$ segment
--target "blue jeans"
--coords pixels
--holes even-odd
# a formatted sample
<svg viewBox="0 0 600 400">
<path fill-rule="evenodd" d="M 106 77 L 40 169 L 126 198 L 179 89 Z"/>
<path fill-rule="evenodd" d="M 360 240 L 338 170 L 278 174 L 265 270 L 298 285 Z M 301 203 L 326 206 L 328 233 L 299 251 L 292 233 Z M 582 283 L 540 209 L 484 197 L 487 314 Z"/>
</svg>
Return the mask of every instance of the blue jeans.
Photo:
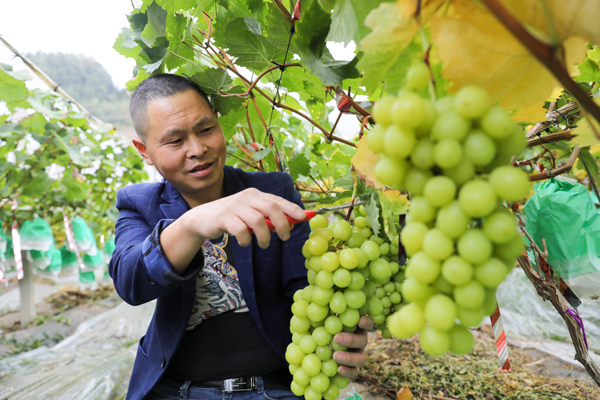
<svg viewBox="0 0 600 400">
<path fill-rule="evenodd" d="M 290 390 L 270 389 L 265 390 L 262 378 L 257 378 L 257 389 L 250 391 L 244 391 L 229 393 L 222 392 L 220 389 L 212 388 L 203 388 L 189 385 L 189 382 L 178 382 L 164 377 L 149 394 L 146 400 L 272 400 L 298 400 L 303 398 L 294 395 Z"/>
</svg>

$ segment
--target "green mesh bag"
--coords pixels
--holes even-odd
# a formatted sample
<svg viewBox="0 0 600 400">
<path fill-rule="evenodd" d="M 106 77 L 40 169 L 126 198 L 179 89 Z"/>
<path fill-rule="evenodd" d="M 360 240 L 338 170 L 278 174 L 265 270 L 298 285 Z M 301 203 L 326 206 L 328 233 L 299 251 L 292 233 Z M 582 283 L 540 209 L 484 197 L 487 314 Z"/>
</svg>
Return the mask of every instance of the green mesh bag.
<svg viewBox="0 0 600 400">
<path fill-rule="evenodd" d="M 71 268 L 78 267 L 78 263 L 77 258 L 75 253 L 69 250 L 69 249 L 66 245 L 60 248 L 62 263 L 62 268 L 68 269 Z"/>
<path fill-rule="evenodd" d="M 87 224 L 83 219 L 79 217 L 75 217 L 72 221 L 72 228 L 75 241 L 80 252 L 89 253 L 95 255 L 97 248 L 95 238 L 92 231 Z"/>
<path fill-rule="evenodd" d="M 21 242 L 21 250 L 36 250 L 45 252 L 49 250 L 54 243 L 54 239 L 50 225 L 45 219 L 39 217 L 31 221 L 25 221 L 20 228 L 19 231 Z"/>
</svg>

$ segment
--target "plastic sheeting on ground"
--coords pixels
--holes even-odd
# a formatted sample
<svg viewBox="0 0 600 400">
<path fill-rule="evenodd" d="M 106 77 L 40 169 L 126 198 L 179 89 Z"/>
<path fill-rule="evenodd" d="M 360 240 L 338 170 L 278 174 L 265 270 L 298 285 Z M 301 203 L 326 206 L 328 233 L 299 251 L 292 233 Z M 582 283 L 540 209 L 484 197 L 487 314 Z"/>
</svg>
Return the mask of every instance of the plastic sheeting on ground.
<svg viewBox="0 0 600 400">
<path fill-rule="evenodd" d="M 560 315 L 549 302 L 544 302 L 537 294 L 533 286 L 522 269 L 516 267 L 498 289 L 497 296 L 504 325 L 508 338 L 516 336 L 522 341 L 527 338 L 532 339 L 549 339 L 569 342 L 573 356 L 575 353 L 566 324 Z M 598 301 L 589 301 L 580 305 L 577 310 L 583 320 L 588 343 L 590 350 L 600 352 L 600 300 Z M 549 347 L 552 343 L 547 341 L 541 350 L 554 354 Z M 536 348 L 532 340 L 530 347 Z"/>
<path fill-rule="evenodd" d="M 104 400 L 124 397 L 127 389 L 139 338 L 144 335 L 154 311 L 155 303 L 151 302 L 141 306 L 133 307 L 123 303 L 112 309 L 79 325 L 75 333 L 52 348 L 40 348 L 15 356 L 0 360 L 0 399 L 23 400 L 27 399 L 46 400 Z"/>
</svg>

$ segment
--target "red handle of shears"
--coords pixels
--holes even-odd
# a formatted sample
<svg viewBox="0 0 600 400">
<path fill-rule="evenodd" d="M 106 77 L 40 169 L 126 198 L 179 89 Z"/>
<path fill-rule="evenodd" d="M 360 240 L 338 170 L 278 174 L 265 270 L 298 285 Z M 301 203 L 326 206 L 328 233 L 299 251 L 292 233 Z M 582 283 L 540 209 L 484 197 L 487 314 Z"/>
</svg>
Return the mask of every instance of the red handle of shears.
<svg viewBox="0 0 600 400">
<path fill-rule="evenodd" d="M 312 210 L 304 210 L 306 216 L 304 219 L 300 220 L 293 219 L 287 215 L 285 215 L 286 218 L 291 225 L 292 225 L 309 220 L 317 215 L 316 211 Z M 269 218 L 265 218 L 265 220 L 270 230 L 274 230 L 275 228 Z M 253 231 L 254 230 L 250 229 L 249 230 L 249 231 L 252 235 Z"/>
</svg>

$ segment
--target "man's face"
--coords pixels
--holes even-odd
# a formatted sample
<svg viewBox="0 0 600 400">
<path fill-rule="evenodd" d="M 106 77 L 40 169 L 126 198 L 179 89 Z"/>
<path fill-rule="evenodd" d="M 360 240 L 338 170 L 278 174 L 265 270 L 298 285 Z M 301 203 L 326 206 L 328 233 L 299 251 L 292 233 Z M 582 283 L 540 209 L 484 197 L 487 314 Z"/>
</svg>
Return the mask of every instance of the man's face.
<svg viewBox="0 0 600 400">
<path fill-rule="evenodd" d="M 223 132 L 215 114 L 199 94 L 191 90 L 168 97 L 151 101 L 148 105 L 147 115 L 148 121 L 147 135 L 145 143 L 139 139 L 134 139 L 134 144 L 148 165 L 154 165 L 158 172 L 178 190 L 191 207 L 218 199 L 223 195 L 223 169 L 226 158 L 226 145 Z"/>
</svg>

